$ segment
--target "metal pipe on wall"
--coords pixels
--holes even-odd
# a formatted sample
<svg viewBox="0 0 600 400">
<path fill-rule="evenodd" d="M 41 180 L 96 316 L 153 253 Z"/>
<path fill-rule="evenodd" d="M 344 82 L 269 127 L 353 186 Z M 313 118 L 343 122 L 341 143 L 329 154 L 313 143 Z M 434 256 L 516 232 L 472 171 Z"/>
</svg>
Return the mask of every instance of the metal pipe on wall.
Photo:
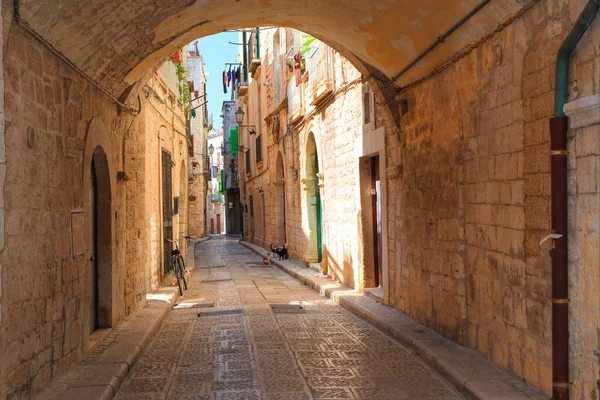
<svg viewBox="0 0 600 400">
<path fill-rule="evenodd" d="M 568 120 L 564 113 L 563 108 L 568 99 L 568 78 L 570 57 L 580 40 L 591 24 L 600 9 L 600 0 L 589 0 L 557 53 L 556 66 L 555 97 L 555 108 L 554 117 L 550 121 L 551 145 L 551 178 L 552 228 L 554 236 L 552 254 L 552 353 L 553 375 L 553 400 L 568 400 L 570 383 L 569 378 L 569 316 L 568 305 L 569 301 L 568 284 L 569 271 L 568 266 L 568 195 L 567 172 L 567 142 Z"/>
</svg>

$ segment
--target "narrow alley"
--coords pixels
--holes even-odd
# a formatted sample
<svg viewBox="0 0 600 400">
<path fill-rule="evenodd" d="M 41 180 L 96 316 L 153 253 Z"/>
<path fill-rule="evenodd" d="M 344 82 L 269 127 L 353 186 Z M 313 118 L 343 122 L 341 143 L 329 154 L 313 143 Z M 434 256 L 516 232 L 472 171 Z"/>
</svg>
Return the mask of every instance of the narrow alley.
<svg viewBox="0 0 600 400">
<path fill-rule="evenodd" d="M 366 322 L 309 288 L 272 265 L 263 265 L 261 258 L 238 244 L 237 239 L 220 237 L 198 245 L 195 252 L 197 268 L 188 291 L 166 319 L 152 342 L 140 357 L 116 396 L 118 400 L 151 399 L 213 399 L 220 400 L 245 399 L 285 400 L 306 399 L 459 399 L 463 396 L 414 354 Z M 271 310 L 279 304 L 286 305 L 283 310 Z"/>
<path fill-rule="evenodd" d="M 0 0 L 0 384 L 0 400 L 220 399 L 350 399 L 600 400 L 600 0 L 228 0 Z"/>
</svg>

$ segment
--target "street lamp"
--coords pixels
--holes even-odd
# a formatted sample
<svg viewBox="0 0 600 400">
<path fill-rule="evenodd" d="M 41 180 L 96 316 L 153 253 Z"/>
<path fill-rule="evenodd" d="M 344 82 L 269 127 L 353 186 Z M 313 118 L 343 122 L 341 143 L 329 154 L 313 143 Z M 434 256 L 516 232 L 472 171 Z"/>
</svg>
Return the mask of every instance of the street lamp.
<svg viewBox="0 0 600 400">
<path fill-rule="evenodd" d="M 250 134 L 251 135 L 252 135 L 256 134 L 256 130 L 254 125 L 243 125 L 245 114 L 241 107 L 238 107 L 238 109 L 235 113 L 236 117 L 236 121 L 239 127 L 242 128 L 247 128 Z"/>
<path fill-rule="evenodd" d="M 238 107 L 238 109 L 235 114 L 236 114 L 236 120 L 238 125 L 242 126 L 244 119 L 245 114 L 241 107 Z"/>
<path fill-rule="evenodd" d="M 208 149 L 209 154 L 211 157 L 214 153 L 214 148 L 213 144 L 210 144 L 209 148 Z"/>
</svg>

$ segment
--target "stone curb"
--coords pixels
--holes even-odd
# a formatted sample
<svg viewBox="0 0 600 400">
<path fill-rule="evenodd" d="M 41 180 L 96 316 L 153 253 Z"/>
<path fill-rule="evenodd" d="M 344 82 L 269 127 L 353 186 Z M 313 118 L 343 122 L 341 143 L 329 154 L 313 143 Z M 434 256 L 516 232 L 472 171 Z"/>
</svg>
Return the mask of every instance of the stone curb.
<svg viewBox="0 0 600 400">
<path fill-rule="evenodd" d="M 548 398 L 527 384 L 521 379 L 494 365 L 475 351 L 462 346 L 444 337 L 413 320 L 401 312 L 377 302 L 321 274 L 316 274 L 313 270 L 295 265 L 290 262 L 271 259 L 271 263 L 360 317 L 370 322 L 378 328 L 414 351 L 427 363 L 470 399 L 479 400 L 504 399 L 519 400 L 533 399 L 538 400 L 547 400 Z M 263 248 L 240 240 L 240 244 L 262 257 L 268 253 Z"/>
<path fill-rule="evenodd" d="M 52 383 L 50 387 L 33 397 L 37 400 L 74 400 L 87 399 L 110 400 L 115 396 L 120 386 L 143 350 L 150 342 L 179 297 L 177 287 L 165 286 L 148 294 L 146 306 L 138 313 L 123 320 L 117 327 L 112 329 L 98 345 L 81 361 L 66 374 Z M 187 268 L 191 277 L 195 269 L 194 260 L 194 250 L 196 245 L 207 241 L 211 237 L 190 241 L 187 252 Z"/>
</svg>

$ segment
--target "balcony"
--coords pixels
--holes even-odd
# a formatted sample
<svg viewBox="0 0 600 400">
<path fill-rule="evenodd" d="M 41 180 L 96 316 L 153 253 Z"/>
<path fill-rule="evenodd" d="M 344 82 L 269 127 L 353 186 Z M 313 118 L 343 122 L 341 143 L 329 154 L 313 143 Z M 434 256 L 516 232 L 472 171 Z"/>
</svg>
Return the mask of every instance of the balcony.
<svg viewBox="0 0 600 400">
<path fill-rule="evenodd" d="M 246 95 L 248 91 L 248 82 L 246 82 L 242 80 L 239 85 L 238 87 L 237 94 L 238 97 L 241 97 Z"/>
<path fill-rule="evenodd" d="M 259 28 L 256 28 L 251 34 L 249 39 L 248 46 L 248 71 L 251 75 L 253 77 L 261 63 L 260 45 L 259 41 L 260 39 L 259 32 Z"/>
<path fill-rule="evenodd" d="M 288 109 L 288 118 L 291 123 L 295 123 L 304 116 L 303 92 L 302 89 L 304 84 L 297 86 L 296 85 L 295 79 L 292 78 L 288 83 L 287 89 Z"/>
<path fill-rule="evenodd" d="M 331 55 L 331 51 L 323 42 L 318 42 L 316 51 L 312 57 L 307 59 L 308 81 L 305 91 L 306 97 L 306 102 L 313 106 L 317 105 L 334 91 Z"/>
</svg>

